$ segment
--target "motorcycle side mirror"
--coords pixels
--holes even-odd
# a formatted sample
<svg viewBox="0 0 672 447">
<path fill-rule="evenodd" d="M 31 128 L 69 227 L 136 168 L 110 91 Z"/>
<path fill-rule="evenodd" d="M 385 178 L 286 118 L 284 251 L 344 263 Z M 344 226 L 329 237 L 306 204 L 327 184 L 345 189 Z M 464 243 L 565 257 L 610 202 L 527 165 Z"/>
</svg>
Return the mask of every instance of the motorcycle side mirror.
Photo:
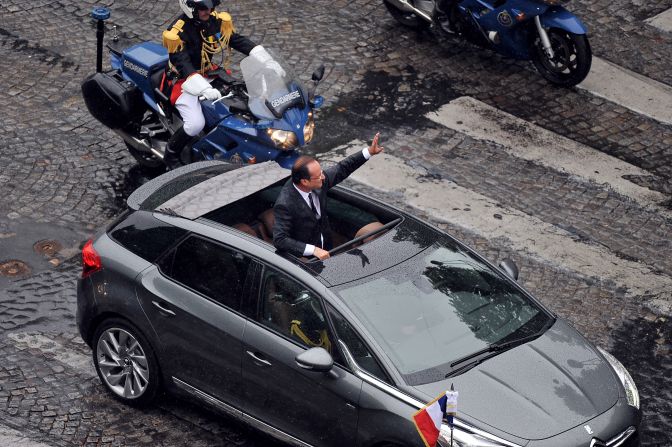
<svg viewBox="0 0 672 447">
<path fill-rule="evenodd" d="M 504 272 L 508 276 L 516 282 L 519 276 L 519 272 L 518 268 L 516 264 L 512 259 L 506 258 L 500 262 L 499 266 Z"/>
<path fill-rule="evenodd" d="M 313 72 L 311 79 L 316 82 L 317 82 L 321 81 L 324 75 L 325 70 L 325 66 L 321 65 L 318 69 Z"/>
</svg>

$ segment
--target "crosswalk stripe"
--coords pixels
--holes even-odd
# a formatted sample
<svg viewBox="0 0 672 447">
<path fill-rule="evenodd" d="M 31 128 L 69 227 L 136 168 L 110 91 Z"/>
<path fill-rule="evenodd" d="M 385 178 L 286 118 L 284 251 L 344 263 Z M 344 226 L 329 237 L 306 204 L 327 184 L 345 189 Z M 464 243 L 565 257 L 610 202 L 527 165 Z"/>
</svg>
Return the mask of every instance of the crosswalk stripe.
<svg viewBox="0 0 672 447">
<path fill-rule="evenodd" d="M 654 119 L 663 123 L 672 124 L 672 87 L 631 71 L 594 56 L 591 69 L 586 79 L 576 87 L 584 89 L 596 96 L 601 97 L 635 112 Z"/>
<path fill-rule="evenodd" d="M 426 213 L 437 221 L 450 223 L 487 239 L 505 238 L 513 250 L 526 253 L 534 259 L 553 265 L 560 269 L 573 271 L 586 276 L 610 282 L 624 288 L 633 296 L 648 296 L 652 298 L 651 303 L 664 313 L 670 313 L 669 304 L 672 300 L 672 278 L 657 274 L 644 264 L 620 258 L 603 246 L 591 245 L 576 239 L 571 233 L 517 210 L 502 206 L 496 201 L 446 180 L 416 180 L 427 173 L 407 165 L 404 161 L 387 153 L 382 153 L 350 175 L 353 180 L 383 192 L 402 194 L 404 202 Z M 362 141 L 354 141 L 325 155 L 321 159 L 335 161 L 343 157 L 336 155 L 345 149 L 348 154 L 361 149 Z"/>
<path fill-rule="evenodd" d="M 645 22 L 663 31 L 668 32 L 672 32 L 672 9 L 669 9 L 651 18 L 645 20 Z"/>
<path fill-rule="evenodd" d="M 620 194 L 632 199 L 642 206 L 654 209 L 659 213 L 672 217 L 672 212 L 656 205 L 668 198 L 664 194 L 642 187 L 624 178 L 624 176 L 650 176 L 649 172 L 552 132 L 492 107 L 471 97 L 460 97 L 444 105 L 437 112 L 430 112 L 426 116 L 433 121 L 451 129 L 461 132 L 477 140 L 487 140 L 498 144 L 508 153 L 518 158 L 535 162 L 543 166 L 607 186 Z"/>
<path fill-rule="evenodd" d="M 7 337 L 16 343 L 18 348 L 36 349 L 45 353 L 49 353 L 54 357 L 52 358 L 65 366 L 73 369 L 79 373 L 92 377 L 96 375 L 91 357 L 82 354 L 42 334 L 21 332 L 8 333 Z"/>
</svg>

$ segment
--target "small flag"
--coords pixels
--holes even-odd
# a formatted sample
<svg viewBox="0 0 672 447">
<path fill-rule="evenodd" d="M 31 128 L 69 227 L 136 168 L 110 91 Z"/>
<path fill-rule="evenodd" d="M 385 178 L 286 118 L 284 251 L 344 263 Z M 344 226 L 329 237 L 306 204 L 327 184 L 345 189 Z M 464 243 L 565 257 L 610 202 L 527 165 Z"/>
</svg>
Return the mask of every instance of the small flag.
<svg viewBox="0 0 672 447">
<path fill-rule="evenodd" d="M 435 447 L 439 437 L 441 425 L 446 409 L 447 397 L 444 393 L 425 406 L 413 415 L 413 421 L 426 447 Z"/>
</svg>

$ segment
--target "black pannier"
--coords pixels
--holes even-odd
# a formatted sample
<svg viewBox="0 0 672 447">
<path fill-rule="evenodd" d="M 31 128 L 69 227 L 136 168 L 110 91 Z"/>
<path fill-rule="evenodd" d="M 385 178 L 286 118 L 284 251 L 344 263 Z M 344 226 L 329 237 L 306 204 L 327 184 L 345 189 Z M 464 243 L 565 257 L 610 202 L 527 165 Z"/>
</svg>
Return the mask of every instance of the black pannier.
<svg viewBox="0 0 672 447">
<path fill-rule="evenodd" d="M 132 83 L 123 79 L 117 72 L 107 73 L 98 72 L 85 78 L 82 84 L 82 93 L 89 112 L 99 121 L 111 129 L 125 128 L 129 123 L 137 122 L 141 119 L 145 109 L 145 104 L 143 100 L 141 91 Z"/>
</svg>

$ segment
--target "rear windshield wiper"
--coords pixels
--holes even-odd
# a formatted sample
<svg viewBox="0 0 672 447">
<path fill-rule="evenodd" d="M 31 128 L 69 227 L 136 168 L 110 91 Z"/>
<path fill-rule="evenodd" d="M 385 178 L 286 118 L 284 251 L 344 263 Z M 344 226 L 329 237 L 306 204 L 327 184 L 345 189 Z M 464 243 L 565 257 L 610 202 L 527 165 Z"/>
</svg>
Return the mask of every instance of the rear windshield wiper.
<svg viewBox="0 0 672 447">
<path fill-rule="evenodd" d="M 493 354 L 502 352 L 536 338 L 540 336 L 545 331 L 545 327 L 544 330 L 531 335 L 500 343 L 494 343 L 480 350 L 460 358 L 450 363 L 450 367 L 453 368 L 450 372 L 446 374 L 445 378 L 451 377 L 464 370 L 477 365 L 483 361 L 493 356 L 494 355 L 487 356 L 470 363 L 462 367 L 455 368 L 456 366 L 487 353 L 493 353 Z"/>
</svg>

